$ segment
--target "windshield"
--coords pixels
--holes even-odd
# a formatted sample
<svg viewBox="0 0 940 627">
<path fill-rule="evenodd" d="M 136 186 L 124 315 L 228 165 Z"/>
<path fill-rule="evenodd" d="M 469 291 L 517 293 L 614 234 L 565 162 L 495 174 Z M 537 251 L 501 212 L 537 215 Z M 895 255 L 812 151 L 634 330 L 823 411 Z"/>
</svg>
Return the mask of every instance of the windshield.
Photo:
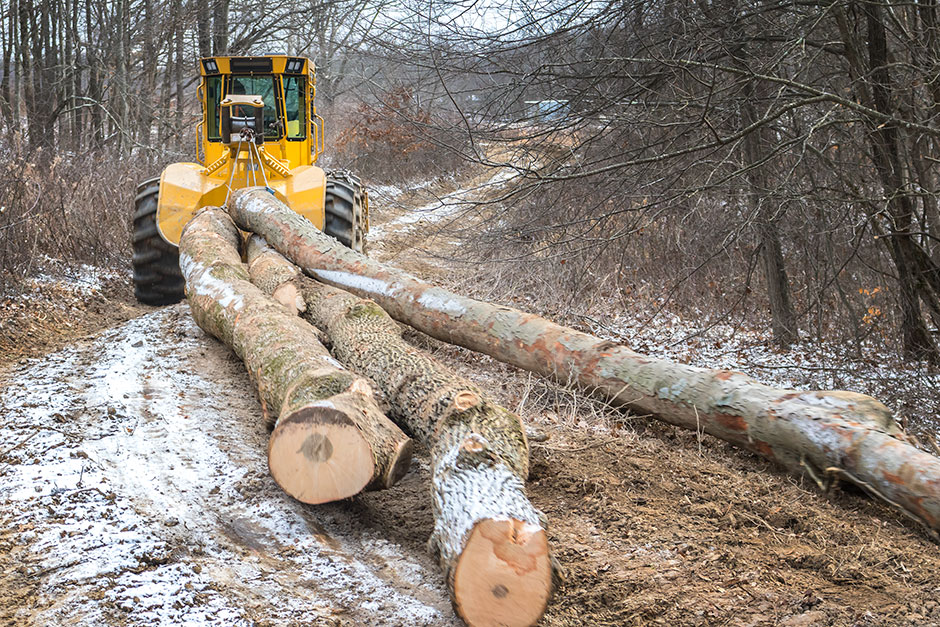
<svg viewBox="0 0 940 627">
<path fill-rule="evenodd" d="M 277 112 L 277 101 L 275 87 L 275 77 L 271 75 L 262 75 L 258 76 L 231 76 L 229 82 L 227 93 L 235 95 L 256 95 L 261 97 L 264 103 L 263 117 L 264 133 L 265 139 L 277 139 L 280 135 Z"/>
</svg>

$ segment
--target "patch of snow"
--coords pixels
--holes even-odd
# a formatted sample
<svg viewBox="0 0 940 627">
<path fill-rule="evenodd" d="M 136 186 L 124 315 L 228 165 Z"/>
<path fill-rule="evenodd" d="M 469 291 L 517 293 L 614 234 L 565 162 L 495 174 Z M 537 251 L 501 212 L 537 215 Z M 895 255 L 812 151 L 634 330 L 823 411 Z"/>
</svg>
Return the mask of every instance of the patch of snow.
<svg viewBox="0 0 940 627">
<path fill-rule="evenodd" d="M 117 270 L 85 264 L 71 265 L 64 261 L 47 256 L 39 257 L 37 270 L 26 280 L 26 284 L 36 290 L 46 286 L 51 286 L 85 296 L 101 292 L 104 288 L 106 281 L 122 279 L 121 273 Z M 29 300 L 31 296 L 30 291 L 18 291 L 16 297 Z"/>
<path fill-rule="evenodd" d="M 229 283 L 220 280 L 211 275 L 211 269 L 192 259 L 186 252 L 181 252 L 179 261 L 181 271 L 186 280 L 188 289 L 196 295 L 203 295 L 217 301 L 224 308 L 231 306 L 238 312 L 243 308 L 243 297 L 235 293 Z"/>
<path fill-rule="evenodd" d="M 478 201 L 482 190 L 505 183 L 518 175 L 514 168 L 498 168 L 496 173 L 484 183 L 466 188 L 461 188 L 419 208 L 410 211 L 398 217 L 383 224 L 370 227 L 369 236 L 371 241 L 377 243 L 389 233 L 396 232 L 409 231 L 419 224 L 431 224 L 439 222 L 455 215 L 462 209 L 474 204 Z"/>
<path fill-rule="evenodd" d="M 457 625 L 440 572 L 425 567 L 426 555 L 416 556 L 352 515 L 344 504 L 310 507 L 287 497 L 267 473 L 266 446 L 268 437 L 259 403 L 242 364 L 228 350 L 196 328 L 185 304 L 150 313 L 57 353 L 21 364 L 7 375 L 0 402 L 5 417 L 0 432 L 0 523 L 19 550 L 15 557 L 37 589 L 37 606 L 9 610 L 19 619 L 41 624 L 100 625 L 122 620 L 149 625 L 251 625 L 260 617 L 277 624 L 314 623 L 340 614 L 358 624 Z"/>
<path fill-rule="evenodd" d="M 466 313 L 466 308 L 457 300 L 452 297 L 448 291 L 437 288 L 431 288 L 423 293 L 418 300 L 421 305 L 430 309 L 444 313 L 453 316 L 460 316 Z"/>
<path fill-rule="evenodd" d="M 396 199 L 404 193 L 404 190 L 397 186 L 393 185 L 369 185 L 368 190 L 369 196 L 391 201 Z"/>
<path fill-rule="evenodd" d="M 341 271 L 320 270 L 312 269 L 311 272 L 316 278 L 328 283 L 370 294 L 380 294 L 386 296 L 391 296 L 398 290 L 395 284 L 390 285 L 383 280 L 361 276 Z"/>
</svg>

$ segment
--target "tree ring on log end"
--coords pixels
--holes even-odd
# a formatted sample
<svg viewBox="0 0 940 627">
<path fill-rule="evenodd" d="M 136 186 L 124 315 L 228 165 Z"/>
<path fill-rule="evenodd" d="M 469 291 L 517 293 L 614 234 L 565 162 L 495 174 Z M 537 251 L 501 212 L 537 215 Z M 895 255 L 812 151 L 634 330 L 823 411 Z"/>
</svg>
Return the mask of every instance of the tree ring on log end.
<svg viewBox="0 0 940 627">
<path fill-rule="evenodd" d="M 279 421 L 270 438 L 268 449 L 268 464 L 271 475 L 282 489 L 296 499 L 306 503 L 318 504 L 350 497 L 362 491 L 373 478 L 374 462 L 371 447 L 357 426 L 339 410 L 322 406 L 307 406 L 293 412 Z"/>
<path fill-rule="evenodd" d="M 312 462 L 320 463 L 328 460 L 333 455 L 333 445 L 329 438 L 318 432 L 314 432 L 307 436 L 300 448 L 297 452 L 303 454 L 306 458 Z"/>
<path fill-rule="evenodd" d="M 459 558 L 454 574 L 454 597 L 458 613 L 471 627 L 504 626 L 521 627 L 535 624 L 544 612 L 551 592 L 551 567 L 546 533 L 540 526 L 513 519 L 486 519 L 476 523 Z"/>
</svg>

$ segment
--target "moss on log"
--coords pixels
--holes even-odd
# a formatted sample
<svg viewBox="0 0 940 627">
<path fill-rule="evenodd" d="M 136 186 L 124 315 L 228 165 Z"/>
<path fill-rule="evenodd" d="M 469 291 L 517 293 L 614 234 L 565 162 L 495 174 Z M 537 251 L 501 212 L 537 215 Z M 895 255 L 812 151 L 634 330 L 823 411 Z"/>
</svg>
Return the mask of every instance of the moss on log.
<svg viewBox="0 0 940 627">
<path fill-rule="evenodd" d="M 542 616 L 551 591 L 551 566 L 547 537 L 538 514 L 525 495 L 524 482 L 528 472 L 528 443 L 519 417 L 487 399 L 481 390 L 402 339 L 399 326 L 377 304 L 302 276 L 288 261 L 253 238 L 248 247 L 249 270 L 252 281 L 266 292 L 299 293 L 306 307 L 305 318 L 329 334 L 335 356 L 344 364 L 370 377 L 384 392 L 390 405 L 389 415 L 429 448 L 432 462 L 432 500 L 435 528 L 429 545 L 437 551 L 458 612 L 471 625 L 532 625 Z"/>
<path fill-rule="evenodd" d="M 818 479 L 828 476 L 845 478 L 935 529 L 940 529 L 940 459 L 911 445 L 895 425 L 890 409 L 873 398 L 849 392 L 784 390 L 765 385 L 741 373 L 693 367 L 639 354 L 622 345 L 559 325 L 532 314 L 463 297 L 427 283 L 344 248 L 270 195 L 251 188 L 234 193 L 228 208 L 238 225 L 263 236 L 270 245 L 317 279 L 374 300 L 394 318 L 440 340 L 485 353 L 497 359 L 566 384 L 574 382 L 599 397 L 688 429 L 699 429 L 775 461 L 798 473 L 810 472 Z"/>
<path fill-rule="evenodd" d="M 228 215 L 220 210 L 208 209 L 195 216 L 185 229 L 180 242 L 181 267 L 186 283 L 186 292 L 195 321 L 203 329 L 225 343 L 241 357 L 259 393 L 265 418 L 274 428 L 268 446 L 268 462 L 272 476 L 288 494 L 306 503 L 321 503 L 349 497 L 365 489 L 389 487 L 408 470 L 412 446 L 410 439 L 379 410 L 368 382 L 344 369 L 318 341 L 315 329 L 253 286 L 238 254 L 240 235 Z"/>
</svg>

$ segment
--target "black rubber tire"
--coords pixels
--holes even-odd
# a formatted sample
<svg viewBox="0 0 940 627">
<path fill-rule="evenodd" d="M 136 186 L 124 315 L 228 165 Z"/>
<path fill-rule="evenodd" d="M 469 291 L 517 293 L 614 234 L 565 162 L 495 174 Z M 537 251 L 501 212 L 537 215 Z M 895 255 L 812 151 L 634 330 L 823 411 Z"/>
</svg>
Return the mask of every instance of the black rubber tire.
<svg viewBox="0 0 940 627">
<path fill-rule="evenodd" d="M 159 188 L 159 179 L 151 179 L 138 186 L 133 220 L 132 259 L 135 296 L 140 303 L 157 306 L 169 305 L 181 301 L 184 297 L 184 282 L 179 265 L 179 252 L 177 247 L 165 241 L 158 232 L 156 222 Z"/>
<path fill-rule="evenodd" d="M 368 227 L 367 215 L 368 195 L 360 180 L 348 171 L 327 172 L 327 182 L 325 196 L 325 219 L 324 232 L 338 240 L 344 245 L 358 252 L 367 254 L 367 244 L 366 239 Z"/>
</svg>

